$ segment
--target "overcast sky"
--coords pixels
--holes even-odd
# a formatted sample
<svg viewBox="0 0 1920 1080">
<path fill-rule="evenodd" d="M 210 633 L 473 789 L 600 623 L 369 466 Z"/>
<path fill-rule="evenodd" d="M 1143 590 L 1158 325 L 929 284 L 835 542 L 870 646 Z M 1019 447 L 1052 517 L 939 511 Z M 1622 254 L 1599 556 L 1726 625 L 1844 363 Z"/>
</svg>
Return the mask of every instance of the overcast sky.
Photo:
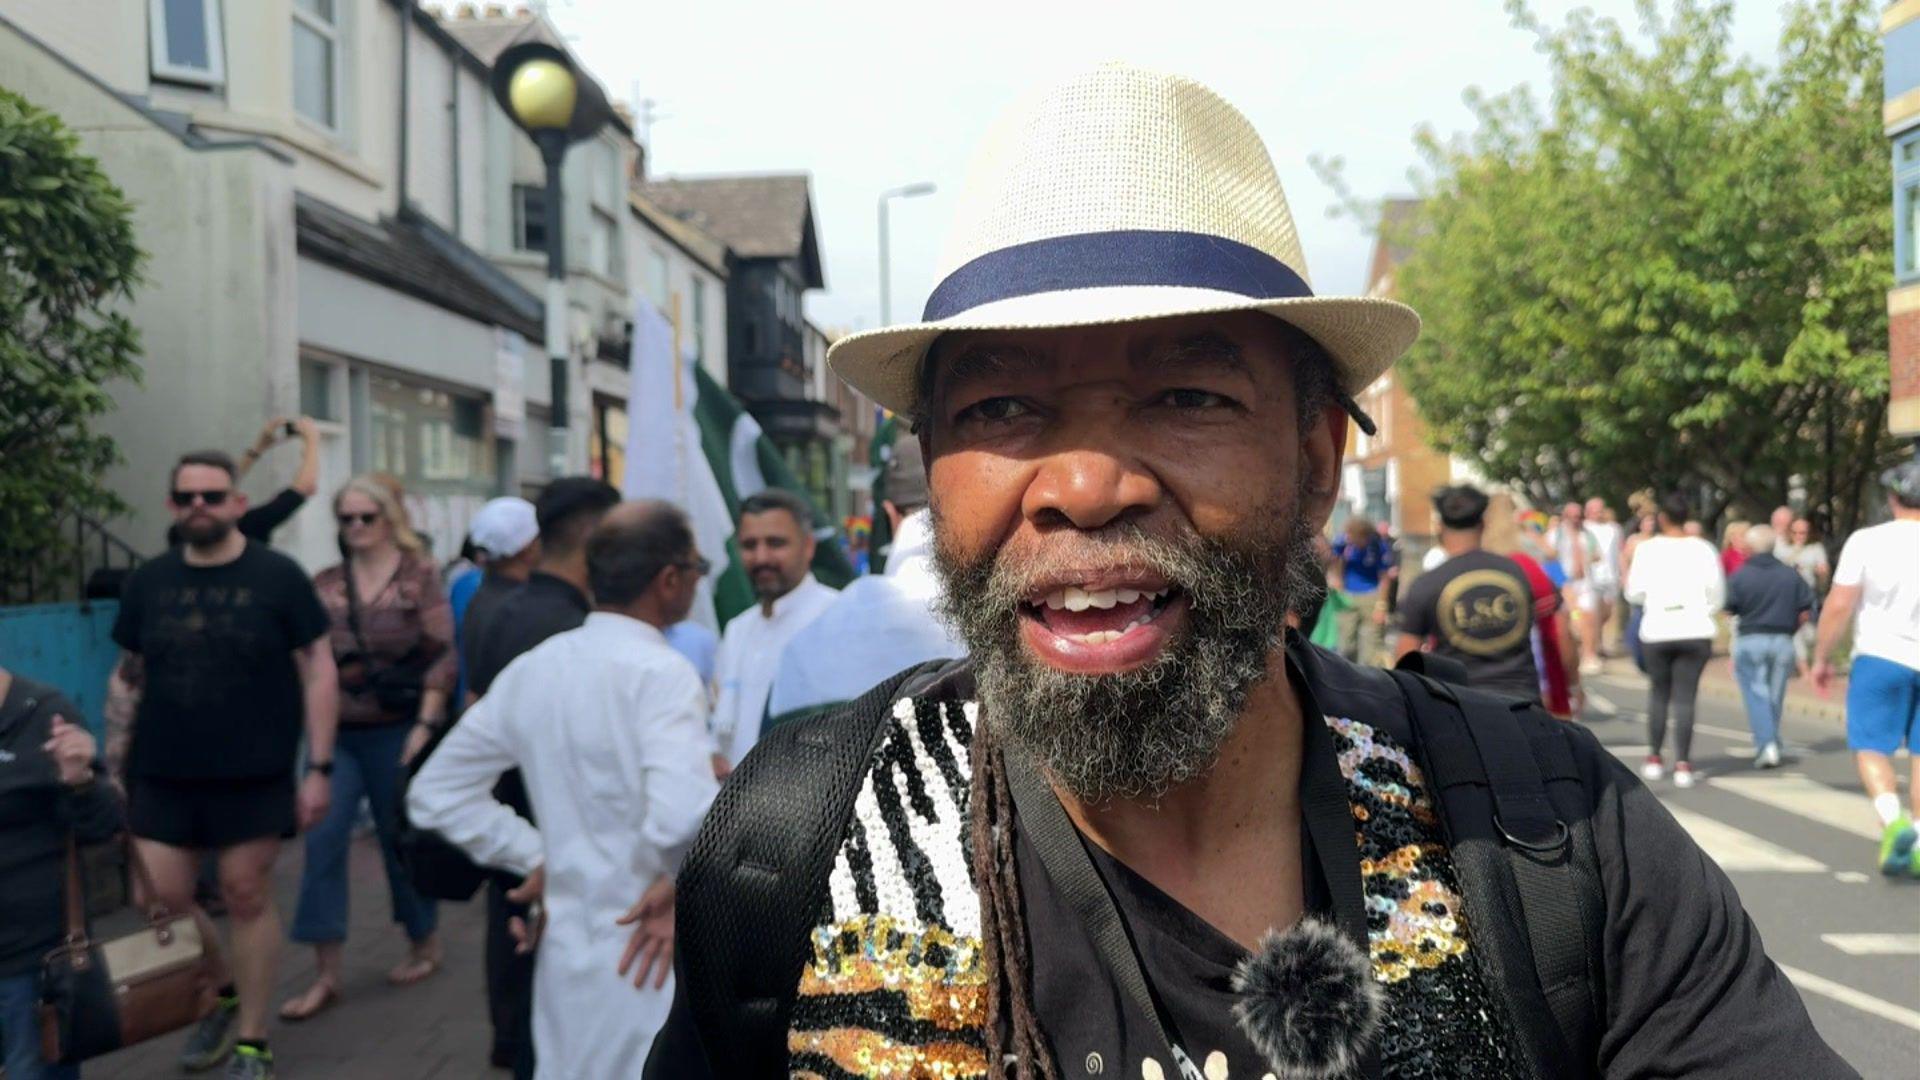
<svg viewBox="0 0 1920 1080">
<path fill-rule="evenodd" d="M 996 114 L 1022 90 L 1112 58 L 1188 75 L 1208 84 L 1249 116 L 1268 144 L 1299 225 L 1317 293 L 1359 292 L 1372 239 L 1358 221 L 1327 217 L 1336 197 L 1307 164 L 1310 156 L 1344 157 L 1348 182 L 1365 199 L 1410 192 L 1414 132 L 1423 123 L 1449 134 L 1472 126 L 1461 92 L 1472 85 L 1493 93 L 1528 81 L 1544 89 L 1547 68 L 1530 35 L 1511 26 L 1498 0 L 1385 0 L 1356 4 L 1301 0 L 1231 3 L 1209 0 L 1062 2 L 1056 0 L 802 3 L 731 0 L 660 4 L 615 0 L 550 0 L 547 11 L 615 98 L 655 98 L 664 117 L 651 127 L 651 175 L 779 171 L 810 171 L 828 287 L 807 297 L 808 313 L 824 328 L 862 328 L 879 323 L 876 195 L 885 188 L 925 179 L 939 185 L 935 195 L 892 203 L 894 321 L 918 318 L 972 146 Z M 1755 56 L 1772 57 L 1781 19 L 1776 0 L 1742 0 L 1736 30 L 1737 48 Z M 1556 22 L 1579 5 L 1634 25 L 1632 0 L 1535 4 Z"/>
</svg>

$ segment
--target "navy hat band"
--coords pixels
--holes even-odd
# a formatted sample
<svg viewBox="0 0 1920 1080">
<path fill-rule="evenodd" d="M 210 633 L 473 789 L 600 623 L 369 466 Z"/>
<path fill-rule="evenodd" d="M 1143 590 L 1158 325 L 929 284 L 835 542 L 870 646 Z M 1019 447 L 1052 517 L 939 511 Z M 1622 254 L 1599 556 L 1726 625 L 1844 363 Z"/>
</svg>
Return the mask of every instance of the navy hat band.
<svg viewBox="0 0 1920 1080">
<path fill-rule="evenodd" d="M 1257 299 L 1303 298 L 1313 296 L 1310 286 L 1296 271 L 1266 252 L 1224 237 L 1183 231 L 1119 230 L 1045 238 L 988 252 L 959 267 L 935 287 L 924 308 L 922 322 L 936 322 L 989 303 L 1034 294 L 1101 287 L 1154 286 L 1211 289 Z"/>
</svg>

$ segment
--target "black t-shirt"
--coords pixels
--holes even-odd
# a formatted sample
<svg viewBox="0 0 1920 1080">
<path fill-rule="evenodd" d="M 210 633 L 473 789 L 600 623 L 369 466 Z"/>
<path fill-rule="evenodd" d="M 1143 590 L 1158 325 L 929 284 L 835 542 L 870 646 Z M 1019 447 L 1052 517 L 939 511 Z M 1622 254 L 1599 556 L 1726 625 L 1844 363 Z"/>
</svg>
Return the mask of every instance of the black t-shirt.
<svg viewBox="0 0 1920 1080">
<path fill-rule="evenodd" d="M 1083 836 L 1082 842 L 1129 932 L 1146 979 L 1169 1022 L 1168 1036 L 1205 1076 L 1258 1077 L 1272 1071 L 1234 1020 L 1232 1010 L 1238 998 L 1231 985 L 1234 969 L 1249 953 L 1239 944 Z M 1035 1006 L 1057 1061 L 1085 1068 L 1087 1075 L 1142 1076 L 1145 1060 L 1155 1059 L 1167 1080 L 1179 1080 L 1180 1071 L 1162 1062 L 1153 1025 L 1111 979 L 1098 947 L 1066 897 L 1056 889 L 1027 833 L 1016 830 L 1015 843 L 1033 963 Z M 1307 912 L 1326 917 L 1332 905 L 1309 842 L 1303 839 Z"/>
<path fill-rule="evenodd" d="M 471 692 L 484 695 L 496 676 L 512 661 L 554 635 L 583 626 L 591 607 L 586 596 L 575 586 L 556 576 L 536 570 L 525 584 L 505 595 L 474 637 L 468 672 Z"/>
<path fill-rule="evenodd" d="M 473 606 L 469 608 L 469 630 L 473 649 L 468 666 L 469 689 L 475 695 L 484 695 L 497 675 L 510 663 L 554 635 L 582 627 L 591 608 L 587 596 L 569 582 L 545 572 L 534 571 L 525 583 L 509 590 L 490 611 L 482 610 L 482 626 L 472 627 Z M 493 790 L 496 798 L 532 821 L 531 808 L 519 770 L 509 770 Z"/>
<path fill-rule="evenodd" d="M 239 778 L 264 779 L 291 772 L 304 716 L 303 689 L 292 653 L 327 634 L 330 623 L 309 578 L 292 559 L 250 541 L 235 561 L 212 567 L 189 566 L 178 549 L 142 564 L 127 581 L 113 633 L 114 642 L 145 660 L 145 680 L 127 765 L 129 776 L 183 780 Z"/>
<path fill-rule="evenodd" d="M 276 530 L 304 505 L 308 497 L 290 487 L 282 490 L 266 503 L 251 508 L 242 515 L 237 524 L 237 529 L 246 537 L 266 542 Z"/>
<path fill-rule="evenodd" d="M 475 678 L 480 662 L 481 643 L 486 639 L 502 604 L 522 588 L 523 583 L 496 573 L 486 572 L 470 600 L 461 621 L 458 635 L 462 650 L 461 659 L 468 681 L 468 689 L 476 694 L 483 693 L 483 687 Z"/>
<path fill-rule="evenodd" d="M 1536 701 L 1541 694 L 1532 648 L 1533 602 L 1530 584 L 1517 564 L 1505 557 L 1481 549 L 1459 554 L 1417 578 L 1402 595 L 1396 624 L 1401 632 L 1432 641 L 1435 654 L 1463 663 L 1474 687 Z"/>
</svg>

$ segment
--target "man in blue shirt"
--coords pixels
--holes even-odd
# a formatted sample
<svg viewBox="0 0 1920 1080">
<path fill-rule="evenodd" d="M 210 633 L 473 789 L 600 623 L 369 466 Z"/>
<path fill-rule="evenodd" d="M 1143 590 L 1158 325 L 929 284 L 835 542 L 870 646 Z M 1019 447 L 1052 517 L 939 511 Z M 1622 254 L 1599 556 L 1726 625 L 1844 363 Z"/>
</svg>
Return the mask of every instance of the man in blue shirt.
<svg viewBox="0 0 1920 1080">
<path fill-rule="evenodd" d="M 1343 535 L 1335 539 L 1332 546 L 1334 560 L 1340 572 L 1340 589 L 1350 606 L 1339 613 L 1339 651 L 1345 659 L 1364 664 L 1375 662 L 1383 651 L 1386 610 L 1382 581 L 1395 569 L 1392 547 L 1379 536 L 1372 522 L 1362 516 L 1348 520 Z"/>
</svg>

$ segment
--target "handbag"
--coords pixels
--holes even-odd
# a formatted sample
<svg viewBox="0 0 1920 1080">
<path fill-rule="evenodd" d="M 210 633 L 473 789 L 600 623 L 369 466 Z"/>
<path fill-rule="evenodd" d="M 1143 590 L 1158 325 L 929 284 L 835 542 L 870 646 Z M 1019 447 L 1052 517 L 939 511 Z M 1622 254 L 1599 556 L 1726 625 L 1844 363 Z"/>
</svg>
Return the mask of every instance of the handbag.
<svg viewBox="0 0 1920 1080">
<path fill-rule="evenodd" d="M 396 844 L 400 860 L 414 889 L 424 897 L 435 900 L 465 902 L 471 899 L 493 872 L 478 865 L 462 850 L 431 830 L 417 828 L 410 822 L 406 807 L 406 794 L 411 782 L 452 727 L 449 723 L 434 729 L 429 741 L 405 768 L 400 791 L 401 822 Z"/>
<path fill-rule="evenodd" d="M 158 902 L 149 874 L 131 840 L 122 835 L 127 861 L 148 903 L 143 928 L 115 939 L 94 942 L 89 933 L 84 908 L 84 889 L 77 845 L 70 836 L 66 856 L 65 913 L 66 939 L 43 960 L 40 990 L 41 1054 L 45 1062 L 69 1064 L 87 1060 L 193 1025 L 211 1013 L 216 1001 L 215 948 L 193 915 L 175 915 Z"/>
</svg>

